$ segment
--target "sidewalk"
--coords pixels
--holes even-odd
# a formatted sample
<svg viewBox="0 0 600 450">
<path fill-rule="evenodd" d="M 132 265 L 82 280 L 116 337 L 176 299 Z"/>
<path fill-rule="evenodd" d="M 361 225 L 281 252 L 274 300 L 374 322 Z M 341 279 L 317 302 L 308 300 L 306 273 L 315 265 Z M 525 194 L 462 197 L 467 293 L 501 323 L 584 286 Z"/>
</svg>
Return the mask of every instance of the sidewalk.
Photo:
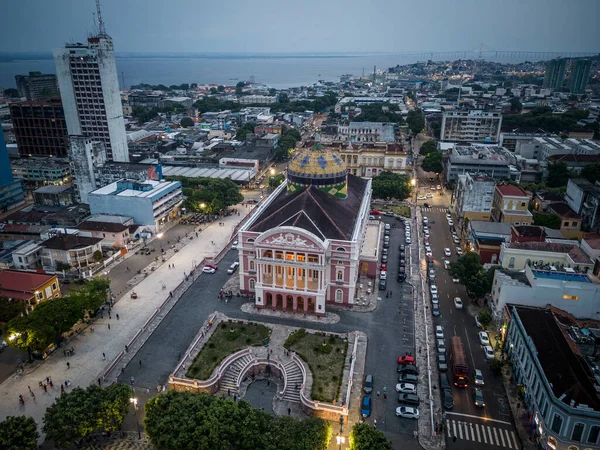
<svg viewBox="0 0 600 450">
<path fill-rule="evenodd" d="M 63 348 L 59 348 L 52 358 L 38 365 L 33 365 L 24 375 L 12 376 L 0 385 L 0 421 L 10 415 L 22 415 L 31 416 L 36 420 L 41 434 L 42 419 L 46 410 L 60 393 L 60 385 L 68 379 L 72 384 L 69 390 L 75 387 L 84 387 L 97 382 L 98 378 L 108 367 L 113 359 L 133 337 L 169 294 L 168 293 L 179 285 L 190 271 L 193 264 L 199 264 L 203 258 L 211 258 L 217 255 L 229 241 L 236 226 L 252 209 L 237 206 L 241 215 L 234 215 L 220 219 L 225 224 L 221 227 L 218 222 L 211 224 L 196 238 L 189 240 L 187 244 L 136 286 L 137 299 L 131 299 L 129 289 L 113 307 L 110 320 L 106 309 L 103 318 L 93 324 L 95 331 L 88 327 L 68 343 L 64 348 L 74 348 L 75 354 L 70 357 L 63 356 Z M 46 393 L 37 384 L 49 375 L 55 386 Z M 19 405 L 18 395 L 23 395 L 26 405 Z M 28 385 L 35 394 L 35 401 L 28 392 Z M 174 265 L 175 269 L 169 269 L 169 264 Z M 70 369 L 65 363 L 70 362 Z M 165 290 L 161 289 L 164 282 Z M 102 360 L 105 352 L 106 359 Z"/>
</svg>

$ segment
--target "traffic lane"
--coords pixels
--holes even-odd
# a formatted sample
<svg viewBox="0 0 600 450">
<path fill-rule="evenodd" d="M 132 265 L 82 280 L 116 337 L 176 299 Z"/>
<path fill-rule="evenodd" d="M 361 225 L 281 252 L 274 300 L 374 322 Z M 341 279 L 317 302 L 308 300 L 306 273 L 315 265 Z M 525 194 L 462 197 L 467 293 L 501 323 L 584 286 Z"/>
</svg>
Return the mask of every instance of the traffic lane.
<svg viewBox="0 0 600 450">
<path fill-rule="evenodd" d="M 474 370 L 479 368 L 482 372 L 485 380 L 490 380 L 482 387 L 486 404 L 485 410 L 475 407 L 469 396 L 466 406 L 469 411 L 461 410 L 462 402 L 454 407 L 456 411 L 478 415 L 485 415 L 492 418 L 505 419 L 505 412 L 501 408 L 503 400 L 497 401 L 503 395 L 492 382 L 496 377 L 492 374 L 477 335 L 480 330 L 476 327 L 474 318 L 465 310 L 470 301 L 463 285 L 453 283 L 449 271 L 443 269 L 436 272 L 436 282 L 439 277 L 438 288 L 440 292 L 440 308 L 443 318 L 440 322 L 446 329 L 455 330 L 464 340 L 469 357 L 471 372 L 471 382 L 468 389 L 470 395 L 474 386 L 472 381 Z M 442 257 L 451 261 L 456 261 L 458 257 L 455 252 L 455 247 L 450 247 L 451 237 L 450 228 L 447 223 L 444 213 L 432 211 L 431 215 L 437 224 L 446 223 L 447 231 L 436 230 L 433 234 L 430 241 L 435 260 L 435 255 L 444 255 L 444 248 L 449 247 L 452 251 L 452 257 Z M 461 297 L 466 308 L 461 311 L 454 308 L 453 297 Z M 456 329 L 452 328 L 456 324 Z"/>
</svg>

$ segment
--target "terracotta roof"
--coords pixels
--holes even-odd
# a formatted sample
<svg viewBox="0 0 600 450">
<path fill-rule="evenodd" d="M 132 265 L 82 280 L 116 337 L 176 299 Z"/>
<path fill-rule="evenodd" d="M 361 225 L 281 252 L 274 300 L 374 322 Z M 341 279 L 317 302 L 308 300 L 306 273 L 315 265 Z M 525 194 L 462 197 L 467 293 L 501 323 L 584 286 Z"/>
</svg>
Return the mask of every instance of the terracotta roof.
<svg viewBox="0 0 600 450">
<path fill-rule="evenodd" d="M 548 209 L 552 211 L 563 219 L 581 219 L 581 217 L 570 208 L 567 204 L 561 202 L 552 203 L 548 204 Z"/>
<path fill-rule="evenodd" d="M 17 298 L 25 300 L 30 299 L 38 288 L 56 276 L 52 275 L 49 275 L 38 273 L 18 271 L 16 270 L 5 270 L 0 272 L 0 295 L 10 298 Z"/>
<path fill-rule="evenodd" d="M 583 239 L 587 245 L 596 250 L 600 250 L 600 234 L 598 233 L 587 233 Z"/>
<path fill-rule="evenodd" d="M 297 226 L 315 234 L 320 238 L 347 240 L 351 239 L 358 213 L 367 184 L 367 179 L 348 174 L 348 181 L 347 198 L 337 198 L 324 192 L 313 186 L 304 189 L 296 193 L 287 193 L 284 189 L 280 193 L 257 219 L 249 231 L 263 232 L 279 226 Z"/>
<path fill-rule="evenodd" d="M 103 240 L 101 238 L 85 237 L 75 235 L 59 235 L 40 243 L 41 246 L 49 249 L 62 250 L 69 250 L 91 246 Z"/>
<path fill-rule="evenodd" d="M 521 188 L 520 187 L 508 184 L 500 184 L 496 185 L 496 190 L 497 190 L 504 196 L 511 196 L 528 197 L 527 193 Z"/>
</svg>

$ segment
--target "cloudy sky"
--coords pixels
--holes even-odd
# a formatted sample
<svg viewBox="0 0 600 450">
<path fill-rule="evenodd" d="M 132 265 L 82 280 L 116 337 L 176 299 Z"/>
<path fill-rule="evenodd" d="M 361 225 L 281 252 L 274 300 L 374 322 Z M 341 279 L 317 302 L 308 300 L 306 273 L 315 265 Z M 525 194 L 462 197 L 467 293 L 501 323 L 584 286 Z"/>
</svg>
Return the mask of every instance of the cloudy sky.
<svg viewBox="0 0 600 450">
<path fill-rule="evenodd" d="M 483 42 L 485 48 L 497 50 L 560 51 L 600 51 L 600 0 L 437 0 L 419 1 L 397 0 L 148 0 L 102 0 L 103 16 L 108 34 L 114 38 L 116 52 L 360 52 L 463 51 L 478 49 Z M 93 29 L 94 0 L 5 0 L 0 3 L 0 51 L 48 51 L 69 41 L 82 41 Z"/>
</svg>

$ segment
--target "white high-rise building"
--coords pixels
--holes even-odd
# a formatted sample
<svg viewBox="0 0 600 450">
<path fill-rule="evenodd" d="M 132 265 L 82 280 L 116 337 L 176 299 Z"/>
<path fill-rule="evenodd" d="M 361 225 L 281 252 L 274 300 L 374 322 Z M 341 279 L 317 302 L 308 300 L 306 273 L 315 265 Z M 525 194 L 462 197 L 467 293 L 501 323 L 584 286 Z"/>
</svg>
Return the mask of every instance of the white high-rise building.
<svg viewBox="0 0 600 450">
<path fill-rule="evenodd" d="M 441 140 L 447 142 L 483 142 L 496 143 L 499 139 L 502 120 L 502 116 L 500 112 L 491 112 L 475 110 L 469 111 L 446 111 L 443 115 L 441 130 Z"/>
<path fill-rule="evenodd" d="M 74 136 L 84 136 L 104 143 L 109 161 L 129 162 L 129 156 L 112 39 L 104 32 L 104 25 L 99 14 L 100 31 L 97 36 L 88 38 L 87 44 L 76 43 L 68 44 L 63 48 L 54 50 L 54 57 L 59 86 L 63 104 L 68 134 Z"/>
</svg>

